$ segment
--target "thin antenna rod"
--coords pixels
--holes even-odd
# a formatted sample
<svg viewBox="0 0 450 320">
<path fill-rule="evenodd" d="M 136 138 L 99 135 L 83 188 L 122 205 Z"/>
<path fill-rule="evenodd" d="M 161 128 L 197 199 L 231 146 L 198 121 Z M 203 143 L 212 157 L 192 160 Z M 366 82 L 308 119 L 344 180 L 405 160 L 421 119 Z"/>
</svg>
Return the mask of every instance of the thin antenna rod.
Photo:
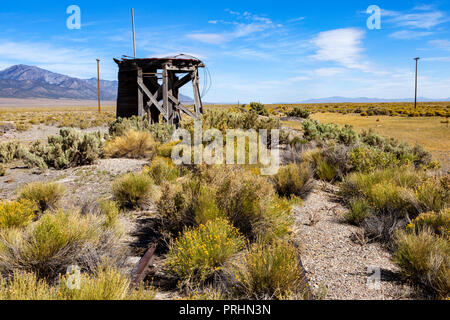
<svg viewBox="0 0 450 320">
<path fill-rule="evenodd" d="M 132 8 L 132 21 L 133 41 L 134 55 L 134 59 L 136 59 L 136 49 L 135 32 L 135 25 L 134 12 L 134 8 Z"/>
<path fill-rule="evenodd" d="M 101 112 L 101 106 L 100 89 L 100 74 L 99 65 L 100 61 L 101 60 L 97 59 L 97 70 L 98 86 L 98 109 L 99 115 Z"/>
<path fill-rule="evenodd" d="M 420 60 L 420 58 L 418 57 L 414 59 L 416 61 L 416 65 L 415 82 L 415 101 L 414 108 L 416 111 L 417 107 L 417 98 L 418 82 L 418 60 Z"/>
</svg>

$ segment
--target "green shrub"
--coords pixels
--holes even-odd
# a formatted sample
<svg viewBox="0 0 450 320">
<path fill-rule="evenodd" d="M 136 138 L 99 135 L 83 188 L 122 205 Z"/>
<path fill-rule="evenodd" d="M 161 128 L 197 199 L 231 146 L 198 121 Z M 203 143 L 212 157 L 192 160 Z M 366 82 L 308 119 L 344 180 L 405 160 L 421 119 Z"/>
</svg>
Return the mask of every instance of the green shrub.
<svg viewBox="0 0 450 320">
<path fill-rule="evenodd" d="M 406 229 L 410 232 L 414 232 L 418 233 L 423 230 L 426 229 L 433 231 L 436 235 L 447 237 L 445 238 L 450 239 L 450 209 L 446 208 L 437 213 L 433 212 L 422 213 L 408 224 Z"/>
<path fill-rule="evenodd" d="M 394 154 L 377 149 L 373 147 L 360 147 L 354 148 L 350 151 L 350 161 L 353 167 L 353 170 L 361 172 L 371 172 L 375 170 L 380 169 L 393 168 L 402 165 L 398 160 Z"/>
<path fill-rule="evenodd" d="M 202 282 L 208 279 L 215 273 L 220 270 L 227 259 L 244 247 L 245 243 L 243 238 L 236 229 L 223 219 L 218 219 L 209 222 L 194 229 L 187 229 L 170 247 L 167 256 L 167 266 L 170 272 L 186 281 L 198 281 Z"/>
<path fill-rule="evenodd" d="M 444 298 L 448 297 L 450 290 L 450 243 L 448 239 L 437 235 L 426 229 L 416 233 L 406 232 L 398 232 L 396 239 L 396 251 L 394 257 L 394 261 L 401 269 L 404 276 L 430 288 L 440 296 Z"/>
<path fill-rule="evenodd" d="M 19 199 L 23 199 L 28 200 L 37 205 L 40 211 L 43 212 L 50 209 L 56 209 L 58 204 L 65 194 L 66 190 L 64 186 L 60 184 L 56 183 L 52 183 L 34 182 L 36 183 L 31 183 L 19 190 Z"/>
<path fill-rule="evenodd" d="M 450 193 L 448 189 L 446 190 L 441 184 L 439 180 L 434 178 L 430 178 L 415 189 L 415 193 L 418 200 L 421 211 L 425 212 L 428 211 L 432 211 L 439 212 L 440 210 L 450 206 Z"/>
<path fill-rule="evenodd" d="M 174 185 L 164 184 L 162 192 L 162 196 L 157 205 L 163 231 L 169 236 L 176 235 L 182 231 L 184 227 L 193 227 L 224 216 L 223 212 L 219 210 L 215 200 L 216 195 L 214 189 L 200 180 L 194 178 L 189 181 L 185 182 L 181 185 Z"/>
<path fill-rule="evenodd" d="M 283 167 L 279 168 L 278 172 L 273 178 L 273 179 L 277 193 L 281 196 L 289 198 L 292 196 L 304 197 L 312 190 L 314 186 L 312 169 L 308 163 L 304 162 L 300 164 L 292 163 Z"/>
<path fill-rule="evenodd" d="M 116 200 L 121 207 L 138 207 L 148 200 L 151 195 L 153 188 L 153 181 L 149 175 L 140 173 L 142 174 L 129 173 L 115 180 L 112 185 L 112 191 L 114 199 Z"/>
<path fill-rule="evenodd" d="M 42 158 L 46 165 L 58 169 L 64 169 L 78 166 L 89 165 L 93 163 L 103 154 L 104 138 L 101 132 L 83 133 L 74 129 L 61 129 L 59 135 L 48 136 L 48 145 L 43 144 L 39 141 L 33 144 L 30 149 L 31 154 L 35 157 Z"/>
<path fill-rule="evenodd" d="M 130 158 L 134 159 L 147 158 L 153 156 L 156 150 L 156 144 L 152 136 L 149 132 L 142 132 L 130 130 L 125 132 L 123 136 L 117 136 L 111 140 L 107 141 L 104 152 L 107 157 L 120 158 Z"/>
<path fill-rule="evenodd" d="M 320 180 L 331 182 L 331 181 L 335 180 L 338 174 L 337 170 L 334 165 L 330 164 L 327 160 L 321 160 L 317 165 L 315 172 L 317 176 Z"/>
<path fill-rule="evenodd" d="M 100 221 L 91 216 L 82 216 L 76 213 L 59 211 L 55 214 L 45 214 L 36 222 L 31 224 L 25 229 L 5 231 L 0 234 L 1 243 L 0 248 L 0 270 L 9 271 L 19 268 L 24 270 L 36 272 L 39 277 L 54 277 L 66 267 L 70 264 L 76 262 L 81 263 L 84 261 L 76 261 L 85 253 L 83 249 L 85 245 L 89 244 L 92 250 L 99 246 L 99 233 Z"/>
<path fill-rule="evenodd" d="M 261 116 L 269 116 L 269 113 L 265 105 L 264 105 L 260 103 L 255 102 L 251 102 L 249 105 L 251 111 Z"/>
<path fill-rule="evenodd" d="M 297 117 L 306 119 L 309 118 L 310 114 L 310 112 L 306 109 L 298 107 L 294 107 L 294 109 L 288 112 L 287 115 L 287 116 L 292 117 Z"/>
<path fill-rule="evenodd" d="M 237 168 L 229 168 L 228 170 L 224 170 L 217 181 L 217 204 L 238 230 L 250 239 L 254 239 L 258 233 L 257 225 L 264 224 L 265 214 L 275 194 L 273 187 L 268 180 L 264 177 L 253 174 Z"/>
<path fill-rule="evenodd" d="M 100 211 L 101 214 L 105 216 L 105 220 L 104 225 L 106 227 L 111 227 L 116 226 L 119 215 L 119 208 L 116 202 L 112 201 L 104 200 L 99 203 Z"/>
<path fill-rule="evenodd" d="M 11 142 L 0 143 L 0 163 L 6 164 L 14 160 L 18 160 L 22 158 L 23 155 L 26 150 L 26 147 L 16 141 L 9 141 Z"/>
<path fill-rule="evenodd" d="M 237 295 L 247 299 L 283 299 L 292 298 L 297 299 L 303 297 L 305 280 L 302 273 L 298 259 L 298 249 L 286 242 L 280 241 L 276 241 L 272 244 L 260 243 L 256 243 L 244 253 L 243 257 L 239 257 L 227 267 L 226 273 Z"/>
<path fill-rule="evenodd" d="M 163 123 L 157 123 L 150 125 L 149 130 L 155 140 L 161 143 L 167 143 L 170 141 L 175 130 L 176 129 L 174 125 L 169 125 L 169 124 L 165 122 Z"/>
<path fill-rule="evenodd" d="M 351 223 L 356 225 L 360 225 L 370 214 L 371 208 L 368 202 L 364 199 L 355 199 L 350 202 L 350 207 L 349 211 L 345 216 L 346 220 Z"/>
<path fill-rule="evenodd" d="M 18 201 L 8 201 L 0 202 L 0 228 L 18 228 L 27 226 L 36 216 L 37 207 L 33 202 L 26 200 L 22 200 Z"/>
<path fill-rule="evenodd" d="M 144 119 L 137 116 L 126 118 L 118 118 L 110 125 L 109 129 L 109 133 L 113 138 L 116 137 L 125 135 L 125 133 L 131 130 L 141 132 L 150 130 L 150 126 L 149 122 Z"/>
<path fill-rule="evenodd" d="M 180 172 L 179 168 L 174 165 L 173 164 L 170 159 L 167 159 L 158 157 L 153 159 L 150 166 L 144 168 L 142 172 L 151 176 L 156 185 L 160 185 L 164 182 L 172 181 L 176 179 L 180 176 Z"/>
</svg>

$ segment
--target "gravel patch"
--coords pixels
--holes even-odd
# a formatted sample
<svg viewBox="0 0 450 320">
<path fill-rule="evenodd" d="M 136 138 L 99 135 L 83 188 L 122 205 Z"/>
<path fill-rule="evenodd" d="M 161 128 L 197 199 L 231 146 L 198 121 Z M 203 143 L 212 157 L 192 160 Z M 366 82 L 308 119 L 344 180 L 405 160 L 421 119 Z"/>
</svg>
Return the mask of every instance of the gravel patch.
<svg viewBox="0 0 450 320">
<path fill-rule="evenodd" d="M 360 228 L 346 224 L 341 215 L 347 210 L 342 205 L 336 202 L 334 192 L 336 188 L 331 185 L 325 184 L 318 188 L 307 198 L 302 207 L 295 208 L 296 223 L 300 240 L 304 247 L 302 254 L 302 259 L 311 287 L 316 290 L 320 287 L 327 287 L 326 299 L 341 300 L 373 300 L 396 299 L 416 299 L 417 295 L 412 288 L 402 281 L 397 267 L 393 264 L 391 254 L 378 243 L 366 243 L 353 240 L 355 234 L 361 234 Z M 378 270 L 381 279 L 373 286 L 368 285 L 368 280 L 376 278 L 376 274 L 371 270 Z"/>
</svg>

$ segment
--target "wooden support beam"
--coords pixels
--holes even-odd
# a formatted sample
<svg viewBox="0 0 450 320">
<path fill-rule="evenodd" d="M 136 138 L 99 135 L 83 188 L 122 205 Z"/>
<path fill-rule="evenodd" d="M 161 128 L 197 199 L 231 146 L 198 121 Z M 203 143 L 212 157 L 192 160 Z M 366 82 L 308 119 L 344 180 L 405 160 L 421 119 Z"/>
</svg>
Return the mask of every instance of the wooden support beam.
<svg viewBox="0 0 450 320">
<path fill-rule="evenodd" d="M 140 118 L 144 117 L 145 113 L 144 106 L 143 92 L 141 88 L 139 86 L 138 89 L 138 115 Z M 139 68 L 138 66 L 137 73 L 137 81 L 143 83 L 143 73 L 142 68 Z"/>
<path fill-rule="evenodd" d="M 166 109 L 165 111 L 163 104 L 162 106 L 162 102 L 158 102 L 157 98 L 159 94 L 160 90 L 160 89 L 154 94 L 152 94 L 148 88 L 147 88 L 143 82 L 139 81 L 138 80 L 138 84 L 141 90 L 147 95 L 150 100 L 147 105 L 147 106 L 151 107 L 152 104 L 156 106 L 161 113 L 163 114 L 167 121 Z"/>
<path fill-rule="evenodd" d="M 189 73 L 182 78 L 175 82 L 174 87 L 178 89 L 182 87 L 188 83 L 192 80 L 192 73 Z"/>
<path fill-rule="evenodd" d="M 193 71 L 193 80 L 192 78 L 193 84 L 192 83 L 193 86 L 194 96 L 195 110 L 196 118 L 198 118 L 203 112 L 203 108 L 200 95 L 199 84 L 199 80 L 198 71 L 197 69 L 194 73 Z"/>
<path fill-rule="evenodd" d="M 175 107 L 180 110 L 184 112 L 188 115 L 194 118 L 198 118 L 190 111 L 176 98 L 171 94 L 169 94 L 169 99 L 173 102 Z"/>
<path fill-rule="evenodd" d="M 167 67 L 165 64 L 163 67 L 163 93 L 162 91 L 163 99 L 163 107 L 166 112 L 166 118 L 168 122 L 168 124 L 172 125 L 173 123 L 172 109 L 169 100 L 169 77 Z"/>
</svg>

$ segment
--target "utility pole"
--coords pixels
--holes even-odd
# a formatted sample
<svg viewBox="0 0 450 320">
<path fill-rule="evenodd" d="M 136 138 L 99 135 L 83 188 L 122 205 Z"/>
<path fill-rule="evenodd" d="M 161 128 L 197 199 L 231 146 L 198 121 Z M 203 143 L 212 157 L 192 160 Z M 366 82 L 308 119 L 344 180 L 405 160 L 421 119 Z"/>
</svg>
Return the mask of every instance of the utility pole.
<svg viewBox="0 0 450 320">
<path fill-rule="evenodd" d="M 98 87 L 98 109 L 99 115 L 101 112 L 101 106 L 100 89 L 100 72 L 99 65 L 100 61 L 99 59 L 95 59 L 97 60 L 97 71 Z"/>
<path fill-rule="evenodd" d="M 135 32 L 135 27 L 134 12 L 134 8 L 132 8 L 132 21 L 133 41 L 134 55 L 134 59 L 136 59 L 136 49 Z"/>
<path fill-rule="evenodd" d="M 415 99 L 414 108 L 416 111 L 417 107 L 417 98 L 418 82 L 418 60 L 420 60 L 420 58 L 418 57 L 413 59 L 416 61 L 416 65 L 415 82 Z"/>
</svg>

